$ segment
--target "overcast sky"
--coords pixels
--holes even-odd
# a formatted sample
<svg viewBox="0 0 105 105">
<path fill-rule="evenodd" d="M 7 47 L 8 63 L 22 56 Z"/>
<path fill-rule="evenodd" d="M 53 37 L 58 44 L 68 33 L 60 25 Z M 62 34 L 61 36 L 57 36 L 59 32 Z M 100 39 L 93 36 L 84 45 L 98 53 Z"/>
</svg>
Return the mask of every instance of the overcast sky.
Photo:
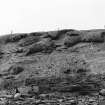
<svg viewBox="0 0 105 105">
<path fill-rule="evenodd" d="M 67 28 L 80 29 L 87 29 L 104 28 L 105 22 L 105 0 L 0 0 L 0 35 L 3 34 L 7 34 L 11 32 L 11 29 L 14 33 L 23 32 L 28 32 L 43 31 L 59 29 Z"/>
</svg>

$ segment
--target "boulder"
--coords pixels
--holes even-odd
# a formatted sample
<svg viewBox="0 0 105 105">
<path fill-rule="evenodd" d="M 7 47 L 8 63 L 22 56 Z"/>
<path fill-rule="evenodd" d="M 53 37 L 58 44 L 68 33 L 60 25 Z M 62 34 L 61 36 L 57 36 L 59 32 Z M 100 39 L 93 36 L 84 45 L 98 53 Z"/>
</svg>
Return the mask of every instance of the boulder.
<svg viewBox="0 0 105 105">
<path fill-rule="evenodd" d="M 101 89 L 99 92 L 99 95 L 105 96 L 105 89 Z"/>
</svg>

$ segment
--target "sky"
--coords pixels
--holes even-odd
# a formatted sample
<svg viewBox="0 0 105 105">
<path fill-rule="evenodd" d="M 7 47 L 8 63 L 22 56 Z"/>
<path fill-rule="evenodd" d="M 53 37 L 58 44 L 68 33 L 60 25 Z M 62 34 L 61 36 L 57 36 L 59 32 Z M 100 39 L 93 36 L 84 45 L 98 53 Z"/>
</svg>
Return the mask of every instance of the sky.
<svg viewBox="0 0 105 105">
<path fill-rule="evenodd" d="M 103 29 L 105 24 L 105 0 L 0 0 L 0 35 L 3 35 L 11 33 L 11 32 L 16 33 L 27 33 L 39 31 L 45 31 L 61 29 L 76 29 L 80 30 L 89 29 L 99 29 L 99 28 Z"/>
</svg>

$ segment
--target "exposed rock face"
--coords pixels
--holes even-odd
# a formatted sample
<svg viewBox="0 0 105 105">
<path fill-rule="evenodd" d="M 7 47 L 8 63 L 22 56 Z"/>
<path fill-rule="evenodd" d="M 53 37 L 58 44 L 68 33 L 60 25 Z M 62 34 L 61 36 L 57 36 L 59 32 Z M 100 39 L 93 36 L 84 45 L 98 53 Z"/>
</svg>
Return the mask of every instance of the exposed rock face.
<svg viewBox="0 0 105 105">
<path fill-rule="evenodd" d="M 93 73 L 93 74 L 100 73 L 104 73 L 105 69 L 105 31 L 104 29 L 94 30 L 80 30 L 67 29 L 63 30 L 47 32 L 37 32 L 26 34 L 28 33 L 20 34 L 6 35 L 1 37 L 0 40 L 0 77 L 2 81 L 0 84 L 2 84 L 1 89 L 4 85 L 4 89 L 10 86 L 6 84 L 13 84 L 11 86 L 15 86 L 19 87 L 26 86 L 33 84 L 39 86 L 40 88 L 39 90 L 43 88 L 47 89 L 49 91 L 57 90 L 62 85 L 67 84 L 65 85 L 70 86 L 73 84 L 77 84 L 75 83 L 80 82 L 85 79 L 86 81 L 86 77 Z M 49 87 L 53 87 L 50 90 Z M 70 89 L 66 91 L 70 91 Z"/>
</svg>

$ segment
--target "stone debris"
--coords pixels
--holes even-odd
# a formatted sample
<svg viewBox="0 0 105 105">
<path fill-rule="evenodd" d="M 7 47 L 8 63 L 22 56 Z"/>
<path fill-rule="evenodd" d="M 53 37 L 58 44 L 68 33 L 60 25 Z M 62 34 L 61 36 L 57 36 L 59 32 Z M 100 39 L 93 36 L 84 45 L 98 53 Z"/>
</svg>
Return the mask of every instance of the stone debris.
<svg viewBox="0 0 105 105">
<path fill-rule="evenodd" d="M 7 103 L 7 99 L 5 98 L 0 98 L 0 105 L 3 104 Z"/>
<path fill-rule="evenodd" d="M 100 95 L 105 96 L 105 89 L 101 89 L 99 93 Z"/>
<path fill-rule="evenodd" d="M 39 99 L 34 98 L 36 97 L 28 98 L 29 97 L 22 99 L 24 100 L 20 100 L 19 97 L 17 100 L 13 99 L 5 98 L 0 98 L 0 105 L 7 105 L 8 102 L 8 105 L 14 105 L 12 104 L 17 105 L 105 105 L 105 100 L 104 102 L 105 98 L 103 96 L 103 99 L 99 97 L 99 99 L 98 99 L 94 96 L 75 96 L 77 97 L 73 96 L 67 97 L 65 95 L 65 98 L 57 98 L 56 96 L 56 99 L 51 98 L 49 99 L 45 98 L 47 97 L 45 96 L 49 94 L 41 94 L 39 95 L 44 97 L 43 98 L 42 100 L 39 96 Z"/>
<path fill-rule="evenodd" d="M 15 100 L 16 99 L 20 98 L 21 94 L 20 93 L 16 93 L 14 96 Z"/>
</svg>

